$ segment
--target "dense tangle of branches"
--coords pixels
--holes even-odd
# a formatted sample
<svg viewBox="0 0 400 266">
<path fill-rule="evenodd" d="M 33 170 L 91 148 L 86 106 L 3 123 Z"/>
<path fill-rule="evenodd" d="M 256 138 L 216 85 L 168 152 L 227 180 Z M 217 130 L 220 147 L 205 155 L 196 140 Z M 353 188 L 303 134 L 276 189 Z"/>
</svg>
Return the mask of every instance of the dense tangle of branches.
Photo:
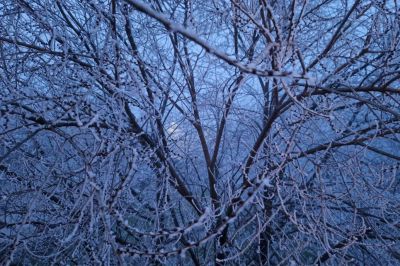
<svg viewBox="0 0 400 266">
<path fill-rule="evenodd" d="M 397 0 L 147 0 L 4 0 L 0 7 L 0 262 L 9 265 L 44 263 L 74 265 L 296 265 L 319 264 L 388 265 L 400 262 L 400 4 Z"/>
</svg>

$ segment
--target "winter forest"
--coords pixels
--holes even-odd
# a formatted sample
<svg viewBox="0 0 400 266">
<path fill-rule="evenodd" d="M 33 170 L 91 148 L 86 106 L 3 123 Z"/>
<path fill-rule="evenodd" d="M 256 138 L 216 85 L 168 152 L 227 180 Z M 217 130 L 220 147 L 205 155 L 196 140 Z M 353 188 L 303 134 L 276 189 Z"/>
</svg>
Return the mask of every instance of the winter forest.
<svg viewBox="0 0 400 266">
<path fill-rule="evenodd" d="M 0 265 L 400 265 L 400 0 L 16 0 L 2 0 L 0 4 Z"/>
</svg>

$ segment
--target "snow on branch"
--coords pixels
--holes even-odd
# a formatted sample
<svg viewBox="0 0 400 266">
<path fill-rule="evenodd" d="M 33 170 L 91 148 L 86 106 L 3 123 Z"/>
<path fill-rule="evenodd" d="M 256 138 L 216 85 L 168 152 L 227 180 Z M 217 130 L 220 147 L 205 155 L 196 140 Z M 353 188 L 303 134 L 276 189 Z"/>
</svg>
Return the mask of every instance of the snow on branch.
<svg viewBox="0 0 400 266">
<path fill-rule="evenodd" d="M 139 11 L 155 19 L 162 24 L 170 31 L 179 33 L 199 45 L 209 53 L 215 56 L 231 65 L 236 67 L 243 72 L 253 74 L 258 76 L 276 78 L 288 78 L 309 79 L 305 74 L 295 73 L 287 71 L 283 71 L 265 70 L 258 69 L 252 65 L 244 64 L 237 60 L 232 58 L 225 53 L 213 47 L 208 43 L 202 39 L 197 36 L 194 32 L 178 24 L 171 21 L 167 17 L 160 13 L 156 11 L 142 1 L 134 0 L 123 0 L 135 8 Z"/>
</svg>

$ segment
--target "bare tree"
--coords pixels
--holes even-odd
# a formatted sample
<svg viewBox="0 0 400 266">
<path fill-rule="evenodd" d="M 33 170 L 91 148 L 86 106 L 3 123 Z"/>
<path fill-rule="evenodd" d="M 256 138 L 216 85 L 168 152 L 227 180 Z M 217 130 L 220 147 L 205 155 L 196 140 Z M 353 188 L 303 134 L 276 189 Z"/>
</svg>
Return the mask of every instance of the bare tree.
<svg viewBox="0 0 400 266">
<path fill-rule="evenodd" d="M 4 0 L 0 4 L 0 261 L 6 265 L 46 263 L 54 264 L 259 265 L 351 264 L 356 265 L 397 264 L 400 259 L 400 111 L 400 5 L 397 0 L 270 0 L 209 0 L 205 1 L 185 0 L 65 0 Z"/>
</svg>

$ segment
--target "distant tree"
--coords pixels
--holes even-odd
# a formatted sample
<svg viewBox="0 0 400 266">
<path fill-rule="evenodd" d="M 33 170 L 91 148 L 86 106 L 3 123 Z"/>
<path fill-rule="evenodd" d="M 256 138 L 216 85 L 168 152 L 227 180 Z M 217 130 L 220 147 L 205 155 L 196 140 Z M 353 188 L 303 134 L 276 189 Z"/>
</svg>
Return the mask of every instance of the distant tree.
<svg viewBox="0 0 400 266">
<path fill-rule="evenodd" d="M 51 264 L 160 265 L 300 265 L 313 264 L 394 265 L 400 262 L 400 5 L 397 0 L 230 0 L 147 0 L 3 0 L 0 5 L 0 262 L 6 265 L 46 263 Z"/>
</svg>

